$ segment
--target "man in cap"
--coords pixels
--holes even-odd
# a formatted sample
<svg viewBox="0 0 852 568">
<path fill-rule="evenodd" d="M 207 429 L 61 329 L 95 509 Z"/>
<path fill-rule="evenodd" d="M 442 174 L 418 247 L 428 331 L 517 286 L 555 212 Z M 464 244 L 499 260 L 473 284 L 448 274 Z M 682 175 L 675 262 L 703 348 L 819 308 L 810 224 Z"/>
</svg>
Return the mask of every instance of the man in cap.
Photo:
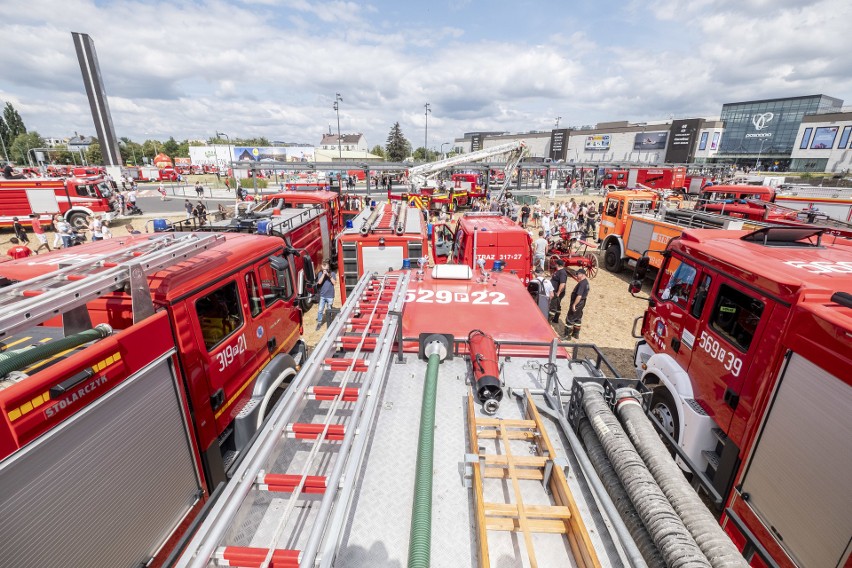
<svg viewBox="0 0 852 568">
<path fill-rule="evenodd" d="M 587 278 L 585 269 L 581 268 L 572 275 L 577 282 L 571 294 L 570 298 L 569 311 L 566 317 L 564 337 L 567 339 L 579 339 L 582 321 L 583 313 L 590 287 L 589 282 Z"/>
</svg>

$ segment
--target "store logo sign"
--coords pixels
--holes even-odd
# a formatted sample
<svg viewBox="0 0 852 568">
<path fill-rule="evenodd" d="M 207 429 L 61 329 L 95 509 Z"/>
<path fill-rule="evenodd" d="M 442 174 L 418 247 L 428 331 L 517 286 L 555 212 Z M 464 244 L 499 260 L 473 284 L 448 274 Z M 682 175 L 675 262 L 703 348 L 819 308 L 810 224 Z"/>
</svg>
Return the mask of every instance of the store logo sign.
<svg viewBox="0 0 852 568">
<path fill-rule="evenodd" d="M 756 130 L 760 131 L 768 128 L 769 124 L 774 118 L 774 113 L 769 112 L 757 115 L 753 115 L 752 122 Z"/>
</svg>

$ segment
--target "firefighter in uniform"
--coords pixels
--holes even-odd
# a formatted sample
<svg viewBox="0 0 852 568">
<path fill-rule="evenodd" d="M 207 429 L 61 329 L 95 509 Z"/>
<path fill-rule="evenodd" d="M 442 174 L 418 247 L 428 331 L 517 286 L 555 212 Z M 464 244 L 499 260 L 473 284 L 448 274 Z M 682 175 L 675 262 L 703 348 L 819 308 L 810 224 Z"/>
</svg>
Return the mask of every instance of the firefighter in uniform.
<svg viewBox="0 0 852 568">
<path fill-rule="evenodd" d="M 578 281 L 572 292 L 570 298 L 569 310 L 566 318 L 564 335 L 566 339 L 579 339 L 583 315 L 583 311 L 590 288 L 585 269 L 581 268 L 572 275 Z"/>
</svg>

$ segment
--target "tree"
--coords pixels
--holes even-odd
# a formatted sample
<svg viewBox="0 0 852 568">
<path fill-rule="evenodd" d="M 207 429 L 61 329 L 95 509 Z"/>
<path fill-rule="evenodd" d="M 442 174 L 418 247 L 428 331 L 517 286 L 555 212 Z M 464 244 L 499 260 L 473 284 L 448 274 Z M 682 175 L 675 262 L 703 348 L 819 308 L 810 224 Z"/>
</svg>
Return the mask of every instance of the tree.
<svg viewBox="0 0 852 568">
<path fill-rule="evenodd" d="M 380 145 L 375 145 L 370 151 L 371 154 L 385 158 L 385 149 Z"/>
<path fill-rule="evenodd" d="M 386 158 L 392 161 L 402 161 L 410 154 L 411 146 L 408 140 L 404 137 L 400 127 L 399 122 L 396 122 L 391 129 L 387 138 L 386 151 L 387 149 Z"/>
<path fill-rule="evenodd" d="M 27 130 L 19 114 L 12 104 L 7 102 L 3 111 L 3 117 L 0 121 L 0 136 L 3 136 L 3 141 L 8 149 L 17 137 L 22 134 L 26 134 Z M 13 159 L 11 155 L 8 158 Z"/>
<path fill-rule="evenodd" d="M 158 153 L 162 145 L 159 141 L 149 139 L 144 141 L 142 145 L 142 155 L 149 158 L 153 164 L 153 159 Z"/>
<path fill-rule="evenodd" d="M 142 145 L 132 141 L 126 137 L 122 137 L 119 144 L 119 148 L 122 158 L 122 163 L 137 165 L 142 161 L 143 151 Z"/>
<path fill-rule="evenodd" d="M 45 146 L 44 140 L 36 131 L 19 134 L 8 148 L 9 158 L 21 164 L 29 163 L 30 156 L 28 151 L 33 148 L 40 148 Z"/>
<path fill-rule="evenodd" d="M 57 149 L 49 153 L 50 161 L 54 164 L 64 165 L 68 164 L 69 165 L 75 162 L 74 157 L 70 151 L 65 148 L 57 148 Z"/>
<path fill-rule="evenodd" d="M 163 142 L 162 147 L 162 152 L 170 157 L 174 158 L 177 154 L 178 148 L 178 144 L 174 137 L 170 137 L 167 141 Z"/>
<path fill-rule="evenodd" d="M 413 152 L 412 156 L 415 160 L 419 161 L 430 162 L 439 160 L 439 155 L 435 151 L 429 150 L 423 147 L 419 147 Z"/>
<path fill-rule="evenodd" d="M 90 144 L 86 151 L 86 159 L 89 164 L 94 165 L 99 165 L 103 163 L 102 151 L 99 142 L 95 141 L 91 144 Z"/>
</svg>

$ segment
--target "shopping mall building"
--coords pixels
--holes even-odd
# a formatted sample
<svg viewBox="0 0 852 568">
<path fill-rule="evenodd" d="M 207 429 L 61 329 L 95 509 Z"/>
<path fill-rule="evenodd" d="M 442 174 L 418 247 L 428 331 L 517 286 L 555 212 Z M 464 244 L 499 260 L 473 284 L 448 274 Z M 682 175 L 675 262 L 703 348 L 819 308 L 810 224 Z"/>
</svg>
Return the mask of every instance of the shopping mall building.
<svg viewBox="0 0 852 568">
<path fill-rule="evenodd" d="M 852 130 L 852 111 L 844 111 L 842 100 L 824 95 L 796 97 L 729 103 L 723 105 L 719 119 L 691 118 L 650 123 L 610 122 L 589 126 L 514 134 L 487 132 L 466 133 L 463 137 L 455 140 L 455 147 L 465 153 L 519 139 L 525 140 L 531 156 L 569 163 L 698 164 L 734 164 L 753 168 L 804 171 L 839 172 L 852 169 L 852 148 L 849 143 Z"/>
</svg>

